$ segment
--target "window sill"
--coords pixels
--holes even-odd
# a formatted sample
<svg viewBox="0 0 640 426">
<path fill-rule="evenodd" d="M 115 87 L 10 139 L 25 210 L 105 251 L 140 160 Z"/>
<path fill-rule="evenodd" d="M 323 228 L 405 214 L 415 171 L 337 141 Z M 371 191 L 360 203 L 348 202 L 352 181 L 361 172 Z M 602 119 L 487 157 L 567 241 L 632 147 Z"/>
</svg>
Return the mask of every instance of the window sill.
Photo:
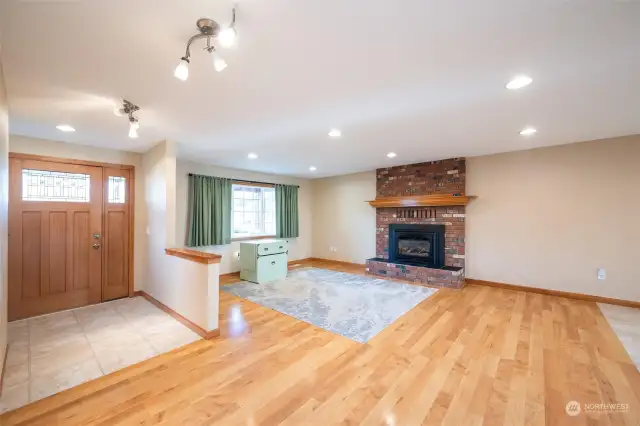
<svg viewBox="0 0 640 426">
<path fill-rule="evenodd" d="M 231 239 L 231 242 L 244 241 L 250 240 L 269 239 L 276 238 L 276 236 L 274 235 L 254 235 L 256 236 L 252 236 L 236 237 Z"/>
</svg>

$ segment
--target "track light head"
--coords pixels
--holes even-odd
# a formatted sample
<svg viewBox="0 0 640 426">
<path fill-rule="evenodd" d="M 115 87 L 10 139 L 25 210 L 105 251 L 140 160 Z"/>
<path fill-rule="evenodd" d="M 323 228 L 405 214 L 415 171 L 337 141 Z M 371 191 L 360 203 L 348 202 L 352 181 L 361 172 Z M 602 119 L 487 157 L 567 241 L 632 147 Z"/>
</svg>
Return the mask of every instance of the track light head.
<svg viewBox="0 0 640 426">
<path fill-rule="evenodd" d="M 181 59 L 174 72 L 174 76 L 180 80 L 185 81 L 188 79 L 189 71 L 189 59 L 185 57 L 181 58 Z"/>
<path fill-rule="evenodd" d="M 133 139 L 137 138 L 138 136 L 137 130 L 139 129 L 139 120 L 134 115 L 134 113 L 140 110 L 140 107 L 134 104 L 127 100 L 123 100 L 123 107 L 113 112 L 120 112 L 120 115 L 127 115 L 130 124 L 129 131 L 129 137 Z"/>
<path fill-rule="evenodd" d="M 137 121 L 133 122 L 130 122 L 129 134 L 127 135 L 131 138 L 134 139 L 138 138 L 138 134 L 137 132 L 139 125 L 137 122 Z"/>
<path fill-rule="evenodd" d="M 213 61 L 214 69 L 218 72 L 220 72 L 224 70 L 227 66 L 227 64 L 225 60 L 217 54 L 215 50 L 211 52 Z"/>
</svg>

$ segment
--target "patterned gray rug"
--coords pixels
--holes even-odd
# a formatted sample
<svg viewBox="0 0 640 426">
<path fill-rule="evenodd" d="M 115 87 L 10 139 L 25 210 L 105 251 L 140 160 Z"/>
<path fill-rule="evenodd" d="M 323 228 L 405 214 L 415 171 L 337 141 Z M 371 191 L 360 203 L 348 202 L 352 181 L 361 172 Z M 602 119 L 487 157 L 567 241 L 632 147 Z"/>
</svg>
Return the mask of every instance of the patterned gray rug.
<svg viewBox="0 0 640 426">
<path fill-rule="evenodd" d="M 437 291 L 436 289 L 359 275 L 314 268 L 305 268 L 291 271 L 288 277 L 268 284 L 261 285 L 244 281 L 222 286 L 222 290 L 296 318 L 361 343 L 365 343 L 405 313 Z"/>
</svg>

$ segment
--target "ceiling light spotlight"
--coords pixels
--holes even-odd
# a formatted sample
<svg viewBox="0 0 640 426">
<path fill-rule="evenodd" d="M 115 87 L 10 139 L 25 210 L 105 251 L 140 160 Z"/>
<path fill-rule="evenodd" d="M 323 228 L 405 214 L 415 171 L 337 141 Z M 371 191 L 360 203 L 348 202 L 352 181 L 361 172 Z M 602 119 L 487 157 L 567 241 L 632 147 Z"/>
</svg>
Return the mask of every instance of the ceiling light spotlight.
<svg viewBox="0 0 640 426">
<path fill-rule="evenodd" d="M 315 166 L 311 166 L 310 165 L 309 170 L 313 172 L 317 170 Z"/>
<path fill-rule="evenodd" d="M 119 109 L 120 115 L 127 115 L 130 126 L 129 129 L 129 137 L 133 139 L 137 138 L 138 136 L 137 130 L 139 129 L 139 121 L 134 115 L 135 112 L 139 111 L 140 107 L 136 105 L 125 99 L 121 102 L 123 102 L 123 108 Z"/>
<path fill-rule="evenodd" d="M 538 131 L 536 129 L 531 127 L 527 127 L 520 132 L 520 135 L 527 136 L 529 136 L 534 134 Z"/>
<path fill-rule="evenodd" d="M 254 153 L 250 153 L 246 156 L 250 159 L 257 159 L 258 157 L 258 155 Z"/>
<path fill-rule="evenodd" d="M 531 84 L 532 80 L 529 76 L 524 75 L 515 76 L 512 80 L 507 83 L 506 88 L 512 90 L 518 89 L 522 88 Z"/>
<path fill-rule="evenodd" d="M 130 121 L 129 137 L 133 139 L 134 139 L 138 138 L 138 134 L 137 131 L 139 127 L 139 124 L 137 120 L 135 118 L 134 120 L 136 121 Z"/>
<path fill-rule="evenodd" d="M 72 126 L 65 124 L 60 125 L 56 126 L 57 129 L 64 132 L 75 132 L 75 128 L 72 127 Z"/>
<path fill-rule="evenodd" d="M 328 134 L 329 137 L 333 138 L 337 138 L 341 137 L 341 132 L 339 129 L 333 128 L 333 130 L 332 128 Z"/>
<path fill-rule="evenodd" d="M 232 20 L 230 25 L 219 33 L 217 38 L 220 43 L 221 47 L 229 48 L 235 46 L 237 35 L 235 28 L 235 7 L 232 11 Z"/>
<path fill-rule="evenodd" d="M 227 65 L 226 61 L 217 54 L 214 49 L 214 51 L 210 52 L 212 53 L 214 69 L 218 72 L 220 72 L 224 70 L 227 66 Z"/>
<path fill-rule="evenodd" d="M 212 38 L 217 39 L 222 47 L 229 47 L 234 44 L 236 39 L 235 22 L 235 14 L 236 8 L 234 7 L 232 11 L 232 23 L 225 29 L 220 32 L 220 26 L 216 21 L 206 18 L 200 18 L 196 23 L 199 32 L 188 39 L 185 53 L 174 72 L 174 76 L 182 81 L 187 80 L 189 72 L 188 68 L 189 66 L 191 54 L 190 49 L 191 45 L 195 40 L 206 39 L 206 47 L 203 49 L 213 54 L 214 69 L 219 72 L 227 67 L 227 63 L 215 53 L 215 48 L 212 44 Z"/>
<path fill-rule="evenodd" d="M 180 80 L 185 81 L 188 79 L 189 71 L 189 59 L 185 57 L 181 58 L 181 59 L 174 72 L 174 76 Z"/>
<path fill-rule="evenodd" d="M 389 152 L 389 153 L 385 155 L 389 158 L 394 158 L 398 155 L 397 154 L 393 152 Z"/>
</svg>

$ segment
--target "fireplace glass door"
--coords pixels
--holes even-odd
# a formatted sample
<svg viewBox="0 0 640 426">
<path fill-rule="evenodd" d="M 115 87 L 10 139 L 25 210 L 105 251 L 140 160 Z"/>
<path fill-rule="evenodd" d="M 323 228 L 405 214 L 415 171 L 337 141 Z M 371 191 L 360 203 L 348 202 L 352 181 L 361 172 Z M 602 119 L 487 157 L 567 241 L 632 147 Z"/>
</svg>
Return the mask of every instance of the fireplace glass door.
<svg viewBox="0 0 640 426">
<path fill-rule="evenodd" d="M 430 239 L 416 239 L 412 238 L 410 239 L 401 238 L 397 240 L 398 246 L 398 256 L 409 257 L 428 258 L 432 256 L 431 252 L 432 244 Z"/>
</svg>

